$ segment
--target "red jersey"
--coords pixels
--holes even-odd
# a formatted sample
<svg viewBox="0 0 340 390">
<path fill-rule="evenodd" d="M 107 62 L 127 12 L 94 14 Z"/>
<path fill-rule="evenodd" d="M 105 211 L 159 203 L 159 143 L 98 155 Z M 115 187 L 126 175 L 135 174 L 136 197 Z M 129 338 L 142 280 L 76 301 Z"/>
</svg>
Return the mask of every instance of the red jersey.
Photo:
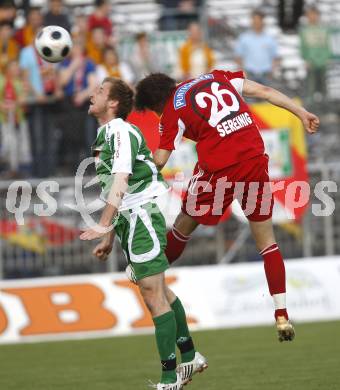
<svg viewBox="0 0 340 390">
<path fill-rule="evenodd" d="M 228 72 L 216 70 L 203 75 L 198 78 L 187 81 L 178 85 L 166 105 L 160 123 L 160 149 L 175 150 L 178 146 L 183 136 L 195 141 L 199 164 L 202 169 L 209 172 L 214 172 L 242 161 L 264 154 L 264 145 L 258 128 L 248 106 L 242 97 L 242 90 L 244 78 L 243 72 Z"/>
</svg>

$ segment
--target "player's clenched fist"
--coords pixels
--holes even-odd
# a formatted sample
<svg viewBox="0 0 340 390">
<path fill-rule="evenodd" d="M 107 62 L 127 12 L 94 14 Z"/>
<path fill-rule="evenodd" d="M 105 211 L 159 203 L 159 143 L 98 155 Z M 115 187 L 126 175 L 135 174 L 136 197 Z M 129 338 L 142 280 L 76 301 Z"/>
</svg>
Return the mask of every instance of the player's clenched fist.
<svg viewBox="0 0 340 390">
<path fill-rule="evenodd" d="M 112 243 L 109 243 L 105 241 L 103 241 L 97 245 L 94 249 L 92 253 L 92 254 L 100 260 L 104 261 L 107 260 L 109 254 L 111 253 L 112 249 Z"/>
<path fill-rule="evenodd" d="M 316 132 L 318 130 L 320 122 L 319 118 L 314 114 L 307 111 L 304 111 L 300 116 L 301 120 L 303 123 L 304 127 L 307 132 L 312 134 Z"/>
</svg>

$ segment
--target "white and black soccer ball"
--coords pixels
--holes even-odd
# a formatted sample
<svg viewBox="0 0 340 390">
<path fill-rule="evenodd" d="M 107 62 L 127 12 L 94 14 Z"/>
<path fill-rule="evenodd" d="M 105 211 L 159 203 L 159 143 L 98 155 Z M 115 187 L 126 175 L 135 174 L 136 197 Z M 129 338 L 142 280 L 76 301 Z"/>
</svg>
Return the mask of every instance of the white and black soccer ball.
<svg viewBox="0 0 340 390">
<path fill-rule="evenodd" d="M 61 61 L 68 55 L 72 48 L 72 40 L 68 31 L 63 28 L 59 26 L 46 26 L 40 30 L 35 39 L 35 46 L 40 56 L 45 60 L 52 63 L 56 63 Z"/>
</svg>

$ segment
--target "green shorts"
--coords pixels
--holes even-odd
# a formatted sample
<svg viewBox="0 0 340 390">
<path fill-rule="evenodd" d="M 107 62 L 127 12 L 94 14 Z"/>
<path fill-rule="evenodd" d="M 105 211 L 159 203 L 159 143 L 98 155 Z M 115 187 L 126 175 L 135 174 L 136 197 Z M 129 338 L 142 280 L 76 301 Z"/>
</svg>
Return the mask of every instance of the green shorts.
<svg viewBox="0 0 340 390">
<path fill-rule="evenodd" d="M 155 203 L 150 202 L 143 205 L 127 210 L 121 212 L 115 222 L 115 230 L 120 242 L 128 262 L 133 269 L 137 280 L 156 274 L 163 272 L 170 266 L 164 252 L 166 244 L 166 226 L 163 214 Z"/>
</svg>

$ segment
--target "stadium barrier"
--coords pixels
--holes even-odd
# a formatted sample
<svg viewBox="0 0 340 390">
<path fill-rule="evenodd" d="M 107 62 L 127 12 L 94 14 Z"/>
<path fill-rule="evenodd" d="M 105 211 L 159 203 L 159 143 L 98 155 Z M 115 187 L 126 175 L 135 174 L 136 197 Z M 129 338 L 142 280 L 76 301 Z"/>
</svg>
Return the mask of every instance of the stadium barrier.
<svg viewBox="0 0 340 390">
<path fill-rule="evenodd" d="M 18 225 L 13 211 L 24 198 L 17 194 L 17 198 L 9 193 L 9 187 L 13 182 L 1 182 L 0 189 L 0 279 L 24 278 L 119 271 L 125 269 L 126 261 L 118 245 L 114 249 L 110 261 L 105 263 L 96 261 L 91 254 L 94 244 L 78 240 L 79 232 L 86 226 L 80 214 L 73 206 L 75 202 L 75 185 L 74 178 L 51 178 L 46 181 L 32 180 L 25 182 L 25 188 L 28 189 L 30 200 L 25 202 L 27 206 L 22 214 L 25 224 Z M 309 166 L 311 192 L 309 202 L 310 206 L 301 222 L 290 221 L 275 226 L 277 241 L 285 258 L 340 255 L 340 220 L 338 210 L 340 206 L 340 191 L 326 190 L 322 199 L 315 197 L 314 189 L 320 181 L 326 182 L 339 183 L 340 163 L 316 163 Z M 216 227 L 199 227 L 195 232 L 178 264 L 184 265 L 197 265 L 235 262 L 254 261 L 261 259 L 251 237 L 248 225 L 233 215 L 225 222 Z M 98 189 L 95 185 L 84 189 L 86 208 L 98 210 Z M 171 214 L 166 214 L 169 229 L 180 208 L 180 198 L 170 194 L 170 201 L 167 197 L 164 202 L 169 209 L 171 203 Z M 319 216 L 313 211 L 317 209 L 324 210 L 327 199 L 331 199 L 334 205 L 334 212 L 326 216 Z M 55 207 L 55 213 L 51 216 L 38 217 L 35 213 L 36 208 L 45 210 L 49 202 Z M 59 190 L 53 193 L 49 187 L 43 185 L 53 183 Z M 99 211 L 92 213 L 94 220 L 99 220 Z M 89 178 L 85 176 L 84 183 L 88 182 Z M 41 191 L 42 188 L 47 188 L 47 192 Z"/>
<path fill-rule="evenodd" d="M 74 276 L 7 281 L 0 281 L 0 343 L 70 339 L 136 334 L 153 330 L 152 320 L 140 296 L 137 286 L 128 281 L 124 274 L 115 273 Z M 222 265 L 172 269 L 167 274 L 166 279 L 168 284 L 181 299 L 186 309 L 189 321 L 193 329 L 212 329 L 222 327 L 234 327 L 273 324 L 273 312 L 272 301 L 267 290 L 262 263 L 247 263 L 236 265 Z M 340 272 L 340 257 L 330 257 L 288 261 L 287 269 L 288 305 L 291 317 L 294 322 L 340 319 Z"/>
<path fill-rule="evenodd" d="M 75 177 L 59 178 L 31 179 L 27 181 L 1 181 L 0 186 L 0 278 L 25 278 L 41 276 L 53 276 L 65 274 L 74 274 L 94 272 L 116 271 L 116 261 L 101 263 L 95 260 L 91 255 L 92 245 L 79 239 L 80 230 L 85 227 L 81 215 L 75 206 Z M 97 202 L 98 193 L 97 188 L 93 187 L 84 192 L 85 199 L 90 208 Z M 98 218 L 99 213 L 93 213 L 94 218 Z M 22 211 L 18 212 L 20 206 Z M 90 180 L 85 177 L 85 181 Z"/>
</svg>

